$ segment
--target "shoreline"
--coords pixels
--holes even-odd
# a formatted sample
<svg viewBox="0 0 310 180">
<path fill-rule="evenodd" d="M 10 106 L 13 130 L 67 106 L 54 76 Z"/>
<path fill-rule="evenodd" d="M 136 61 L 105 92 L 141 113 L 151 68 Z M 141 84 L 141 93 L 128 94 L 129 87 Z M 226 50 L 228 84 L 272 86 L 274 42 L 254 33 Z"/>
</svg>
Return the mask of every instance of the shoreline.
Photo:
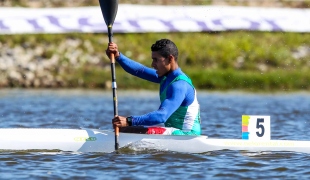
<svg viewBox="0 0 310 180">
<path fill-rule="evenodd" d="M 310 73 L 308 69 L 310 65 L 310 33 L 288 33 L 254 32 L 236 31 L 238 32 L 204 33 L 156 33 L 134 34 L 115 34 L 114 39 L 120 46 L 120 51 L 125 55 L 147 66 L 150 64 L 150 44 L 163 37 L 173 39 L 180 49 L 179 64 L 183 71 L 191 77 L 197 89 L 216 90 L 238 89 L 252 91 L 270 91 L 279 90 L 290 91 L 310 89 Z M 104 34 L 88 34 L 38 34 L 16 35 L 0 35 L 0 88 L 11 87 L 38 88 L 90 88 L 109 89 L 111 85 L 110 61 L 105 54 L 105 48 L 108 40 Z M 154 89 L 154 85 L 126 74 L 116 63 L 116 78 L 119 87 L 125 89 Z M 227 39 L 231 45 L 226 47 Z"/>
<path fill-rule="evenodd" d="M 33 96 L 38 96 L 37 92 L 46 93 L 52 92 L 54 93 L 58 93 L 62 95 L 71 94 L 69 95 L 76 94 L 82 94 L 87 96 L 89 94 L 101 96 L 102 95 L 112 96 L 112 89 L 96 89 L 74 88 L 26 88 L 16 87 L 12 88 L 6 87 L 8 88 L 0 88 L 0 96 L 4 97 L 8 93 L 30 92 L 34 92 Z M 197 89 L 198 95 L 207 94 L 212 94 L 217 95 L 215 94 L 224 95 L 230 94 L 239 95 L 250 95 L 254 94 L 257 95 L 269 95 L 276 96 L 300 94 L 306 95 L 310 96 L 310 92 L 306 90 L 286 91 L 261 91 L 257 92 L 242 90 L 235 89 L 223 90 L 213 90 Z M 158 95 L 158 89 L 117 89 L 118 97 L 123 96 L 127 97 L 128 96 L 132 97 L 133 95 L 138 96 L 142 95 L 147 97 L 150 95 L 157 97 Z"/>
</svg>

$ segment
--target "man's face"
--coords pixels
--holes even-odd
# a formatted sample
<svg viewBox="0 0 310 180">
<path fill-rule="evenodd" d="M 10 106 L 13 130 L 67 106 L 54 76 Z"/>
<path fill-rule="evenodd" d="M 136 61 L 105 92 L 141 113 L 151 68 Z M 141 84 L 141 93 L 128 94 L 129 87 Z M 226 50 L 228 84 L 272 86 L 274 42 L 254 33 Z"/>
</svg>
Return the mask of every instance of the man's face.
<svg viewBox="0 0 310 180">
<path fill-rule="evenodd" d="M 170 71 L 171 67 L 171 60 L 170 62 L 169 57 L 167 58 L 165 58 L 158 53 L 157 51 L 153 51 L 152 54 L 152 61 L 153 59 L 151 66 L 156 70 L 156 74 L 157 73 L 159 77 L 161 77 L 165 75 Z"/>
</svg>

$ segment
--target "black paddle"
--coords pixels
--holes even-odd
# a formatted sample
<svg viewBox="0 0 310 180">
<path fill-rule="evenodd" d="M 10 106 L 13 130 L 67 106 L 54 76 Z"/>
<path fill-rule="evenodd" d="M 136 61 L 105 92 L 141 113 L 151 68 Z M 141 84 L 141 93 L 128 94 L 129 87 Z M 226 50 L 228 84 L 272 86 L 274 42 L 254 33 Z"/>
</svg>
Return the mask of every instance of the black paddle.
<svg viewBox="0 0 310 180">
<path fill-rule="evenodd" d="M 108 32 L 109 42 L 112 42 L 113 33 L 112 32 L 112 27 L 117 13 L 118 7 L 118 0 L 99 0 L 99 2 L 103 16 L 104 19 L 108 29 Z M 118 115 L 117 100 L 117 94 L 116 90 L 117 88 L 115 70 L 115 59 L 114 54 L 111 53 L 110 56 L 111 65 L 112 81 L 113 100 L 114 110 L 114 117 Z M 119 134 L 119 128 L 117 127 L 115 127 L 115 150 L 118 150 L 119 146 L 119 140 L 118 142 Z"/>
</svg>

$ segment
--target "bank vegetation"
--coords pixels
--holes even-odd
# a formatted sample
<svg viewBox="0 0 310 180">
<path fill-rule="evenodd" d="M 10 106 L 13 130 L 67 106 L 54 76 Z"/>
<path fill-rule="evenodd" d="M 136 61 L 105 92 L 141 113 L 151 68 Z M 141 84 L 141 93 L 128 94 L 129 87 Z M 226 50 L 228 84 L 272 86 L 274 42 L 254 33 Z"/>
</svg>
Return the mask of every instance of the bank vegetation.
<svg viewBox="0 0 310 180">
<path fill-rule="evenodd" d="M 168 38 L 174 41 L 179 48 L 179 63 L 181 67 L 192 79 L 198 89 L 217 90 L 224 90 L 239 89 L 253 91 L 285 91 L 306 90 L 310 89 L 310 33 L 259 32 L 236 31 L 232 32 L 192 33 L 153 33 L 131 34 L 114 34 L 114 40 L 119 46 L 120 51 L 125 55 L 149 67 L 151 63 L 151 54 L 150 47 L 157 39 Z M 0 35 L 0 87 L 50 88 L 111 88 L 111 77 L 110 62 L 105 53 L 108 42 L 107 34 L 42 34 Z M 127 74 L 116 63 L 116 73 L 118 88 L 125 89 L 157 89 L 158 86 Z"/>
</svg>

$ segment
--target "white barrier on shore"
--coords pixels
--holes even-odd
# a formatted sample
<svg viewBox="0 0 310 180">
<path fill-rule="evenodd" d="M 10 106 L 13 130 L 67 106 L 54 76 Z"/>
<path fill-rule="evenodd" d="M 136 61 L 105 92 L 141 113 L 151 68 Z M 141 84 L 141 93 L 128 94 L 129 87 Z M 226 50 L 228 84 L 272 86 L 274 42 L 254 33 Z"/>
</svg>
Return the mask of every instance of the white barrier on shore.
<svg viewBox="0 0 310 180">
<path fill-rule="evenodd" d="M 115 22 L 112 30 L 117 33 L 134 33 L 157 32 L 191 32 L 214 31 L 244 30 L 253 31 L 271 31 L 294 32 L 310 32 L 310 9 L 274 8 L 243 7 L 221 6 L 160 6 L 132 5 L 120 4 Z M 0 34 L 15 34 L 38 33 L 54 33 L 89 32 L 106 32 L 106 28 L 99 5 L 98 7 L 51 8 L 0 8 Z"/>
</svg>

